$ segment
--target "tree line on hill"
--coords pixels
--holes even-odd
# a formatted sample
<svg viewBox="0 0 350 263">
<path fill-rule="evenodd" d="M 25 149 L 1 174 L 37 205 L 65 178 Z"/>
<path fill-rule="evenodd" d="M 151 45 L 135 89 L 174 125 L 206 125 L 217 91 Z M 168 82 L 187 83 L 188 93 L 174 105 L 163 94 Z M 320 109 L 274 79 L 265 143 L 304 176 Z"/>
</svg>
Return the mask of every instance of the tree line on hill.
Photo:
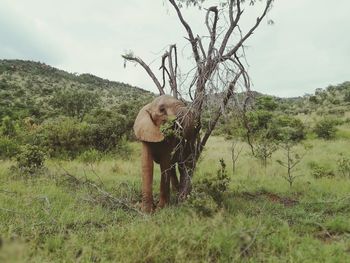
<svg viewBox="0 0 350 263">
<path fill-rule="evenodd" d="M 15 157 L 20 151 L 23 145 L 36 145 L 44 150 L 48 156 L 58 158 L 75 158 L 87 151 L 94 150 L 101 153 L 109 153 L 124 149 L 125 141 L 133 139 L 132 125 L 139 109 L 153 98 L 153 94 L 125 84 L 104 80 L 89 74 L 77 75 L 58 70 L 44 64 L 24 61 L 0 61 L 0 155 L 2 159 Z M 331 140 L 335 135 L 335 126 L 350 120 L 342 118 L 350 102 L 350 82 L 346 82 L 337 86 L 330 86 L 324 90 L 318 89 L 315 94 L 291 99 L 284 99 L 257 94 L 249 110 L 243 113 L 232 106 L 220 121 L 215 133 L 229 137 L 239 138 L 248 142 L 251 148 L 251 153 L 265 162 L 280 143 L 288 141 L 298 142 L 304 139 L 308 133 L 313 132 L 319 137 Z M 301 114 L 313 114 L 324 115 L 326 110 L 327 115 L 336 114 L 337 118 L 322 118 L 311 126 L 307 123 L 303 123 L 296 115 Z M 202 126 L 208 125 L 205 115 L 210 111 L 205 111 Z"/>
</svg>

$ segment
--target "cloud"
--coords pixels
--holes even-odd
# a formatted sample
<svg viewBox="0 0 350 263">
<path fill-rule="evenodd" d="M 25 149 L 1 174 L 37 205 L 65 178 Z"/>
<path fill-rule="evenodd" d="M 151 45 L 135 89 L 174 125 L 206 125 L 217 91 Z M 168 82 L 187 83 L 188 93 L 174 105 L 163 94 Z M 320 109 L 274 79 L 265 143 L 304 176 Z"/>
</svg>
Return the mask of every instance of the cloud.
<svg viewBox="0 0 350 263">
<path fill-rule="evenodd" d="M 88 0 L 62 1 L 32 0 L 1 0 L 0 5 L 0 33 L 2 37 L 0 44 L 0 58 L 30 59 L 44 62 L 71 72 L 87 72 L 109 79 L 129 83 L 156 92 L 155 86 L 141 67 L 130 64 L 124 69 L 121 55 L 126 51 L 131 50 L 148 62 L 156 72 L 159 66 L 161 54 L 168 44 L 177 43 L 180 53 L 180 61 L 184 67 L 184 71 L 191 68 L 189 53 L 185 51 L 189 43 L 184 39 L 185 33 L 172 8 L 166 1 L 138 1 L 134 0 L 124 1 L 107 0 L 101 1 Z M 275 5 L 269 16 L 277 22 L 272 26 L 262 25 L 248 42 L 247 56 L 250 65 L 249 69 L 256 91 L 283 96 L 295 96 L 310 92 L 317 88 L 345 81 L 350 75 L 350 67 L 348 67 L 350 38 L 347 34 L 350 30 L 350 17 L 346 14 L 350 7 L 350 2 L 346 0 L 339 0 L 331 5 L 325 0 L 306 0 L 283 1 L 275 1 Z M 192 23 L 194 32 L 201 34 L 205 32 L 204 19 L 205 10 L 183 9 L 184 15 Z M 257 14 L 254 10 L 250 13 L 246 9 L 243 29 L 253 22 Z M 208 5 L 216 1 L 208 0 Z"/>
<path fill-rule="evenodd" d="M 251 63 L 250 72 L 254 80 L 256 89 L 263 92 L 283 96 L 296 96 L 312 92 L 317 88 L 322 88 L 330 84 L 334 84 L 349 80 L 350 69 L 347 65 L 350 58 L 350 36 L 343 33 L 350 32 L 350 19 L 346 10 L 350 9 L 350 2 L 343 0 L 338 1 L 330 6 L 329 1 L 312 1 L 296 0 L 294 1 L 277 1 L 270 15 L 277 23 L 273 26 L 263 26 L 256 35 L 252 38 L 251 47 L 248 52 L 248 58 Z"/>
<path fill-rule="evenodd" d="M 40 24 L 33 19 L 27 19 L 20 13 L 18 13 L 9 6 L 0 8 L 0 34 L 2 37 L 0 44 L 0 57 L 5 58 L 11 58 L 35 60 L 40 60 L 45 61 L 48 63 L 57 63 L 60 59 L 61 56 L 60 51 L 55 48 L 56 44 L 45 34 L 40 29 Z"/>
</svg>

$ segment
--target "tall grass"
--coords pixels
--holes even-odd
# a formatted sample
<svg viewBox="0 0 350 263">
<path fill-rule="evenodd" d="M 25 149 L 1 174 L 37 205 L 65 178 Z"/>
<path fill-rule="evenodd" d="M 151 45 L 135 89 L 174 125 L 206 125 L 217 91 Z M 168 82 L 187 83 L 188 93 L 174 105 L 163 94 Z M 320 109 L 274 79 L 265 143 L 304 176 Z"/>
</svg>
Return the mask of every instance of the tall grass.
<svg viewBox="0 0 350 263">
<path fill-rule="evenodd" d="M 69 179 L 63 174 L 68 173 L 84 181 L 91 181 L 112 195 L 127 201 L 138 210 L 140 199 L 140 144 L 131 144 L 132 154 L 123 159 L 106 158 L 96 163 L 50 160 L 46 162 L 47 170 L 41 175 L 23 178 L 10 172 L 11 162 L 0 162 L 0 262 L 206 262 L 350 262 L 350 178 L 344 178 L 337 174 L 336 161 L 340 152 L 350 157 L 350 140 L 340 139 L 331 141 L 311 140 L 312 148 L 294 171 L 298 176 L 291 188 L 282 176 L 287 172 L 275 161 L 284 157 L 281 150 L 274 154 L 266 169 L 250 153 L 246 144 L 237 163 L 237 169 L 234 174 L 231 169 L 231 143 L 220 137 L 213 137 L 208 143 L 193 180 L 195 185 L 201 179 L 215 175 L 219 167 L 219 159 L 224 158 L 231 180 L 229 190 L 226 194 L 223 207 L 210 216 L 199 214 L 189 203 L 179 204 L 173 202 L 170 206 L 151 215 L 141 215 L 135 212 L 112 206 L 92 189 Z M 314 179 L 311 175 L 310 162 L 325 163 L 336 172 L 335 178 Z M 156 168 L 154 187 L 156 200 L 159 192 L 159 168 Z M 296 150 L 304 150 L 299 145 Z"/>
</svg>

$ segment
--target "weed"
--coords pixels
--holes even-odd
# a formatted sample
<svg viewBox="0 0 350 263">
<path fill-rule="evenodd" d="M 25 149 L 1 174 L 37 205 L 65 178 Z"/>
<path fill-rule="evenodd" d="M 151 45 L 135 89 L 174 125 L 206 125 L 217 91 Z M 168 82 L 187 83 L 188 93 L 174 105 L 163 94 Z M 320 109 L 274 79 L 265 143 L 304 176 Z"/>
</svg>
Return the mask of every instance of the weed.
<svg viewBox="0 0 350 263">
<path fill-rule="evenodd" d="M 335 175 L 334 171 L 329 167 L 324 165 L 322 165 L 316 162 L 311 162 L 310 161 L 309 166 L 311 169 L 311 174 L 314 178 L 319 179 L 325 177 L 334 177 Z"/>
<path fill-rule="evenodd" d="M 340 158 L 337 161 L 338 171 L 345 177 L 349 177 L 350 179 L 350 159 L 345 156 L 342 154 L 340 154 Z"/>
<path fill-rule="evenodd" d="M 226 165 L 223 159 L 220 159 L 220 167 L 217 171 L 216 177 L 206 178 L 200 181 L 195 185 L 194 184 L 194 189 L 190 196 L 188 203 L 197 210 L 196 211 L 203 215 L 208 216 L 212 215 L 214 211 L 218 209 L 223 207 L 223 204 L 226 191 L 227 192 L 230 181 L 230 177 L 229 177 L 226 169 Z"/>
</svg>

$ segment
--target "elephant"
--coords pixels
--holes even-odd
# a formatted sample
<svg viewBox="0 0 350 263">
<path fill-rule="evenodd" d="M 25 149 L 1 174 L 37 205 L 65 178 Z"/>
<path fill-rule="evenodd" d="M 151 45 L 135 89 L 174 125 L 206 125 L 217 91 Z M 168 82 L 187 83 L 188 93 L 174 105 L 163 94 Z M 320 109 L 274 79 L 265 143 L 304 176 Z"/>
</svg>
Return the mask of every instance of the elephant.
<svg viewBox="0 0 350 263">
<path fill-rule="evenodd" d="M 194 123 L 194 114 L 189 107 L 186 107 L 185 103 L 169 95 L 161 95 L 145 106 L 140 110 L 135 120 L 134 127 L 134 132 L 137 139 L 141 141 L 142 145 L 141 159 L 142 181 L 142 210 L 147 213 L 154 211 L 152 190 L 153 178 L 153 172 L 154 162 L 160 165 L 161 172 L 160 193 L 159 203 L 156 208 L 162 208 L 168 204 L 170 196 L 170 182 L 174 191 L 180 196 L 189 191 L 190 176 L 189 173 L 193 163 L 193 150 L 196 133 L 198 129 Z M 170 134 L 162 129 L 168 123 L 170 123 Z M 176 174 L 176 164 L 180 173 L 180 183 Z"/>
</svg>

